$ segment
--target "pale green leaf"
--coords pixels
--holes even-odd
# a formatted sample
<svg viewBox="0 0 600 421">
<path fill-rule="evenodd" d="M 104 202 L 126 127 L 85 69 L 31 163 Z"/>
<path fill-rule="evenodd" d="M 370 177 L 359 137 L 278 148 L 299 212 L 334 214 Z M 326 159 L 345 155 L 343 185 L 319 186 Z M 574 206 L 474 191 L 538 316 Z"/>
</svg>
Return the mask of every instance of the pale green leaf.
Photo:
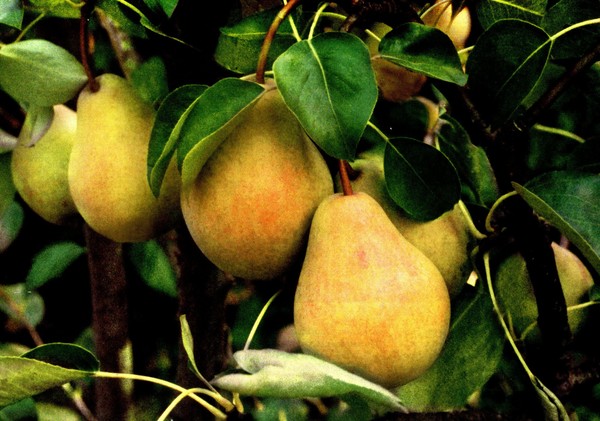
<svg viewBox="0 0 600 421">
<path fill-rule="evenodd" d="M 47 282 L 58 277 L 78 258 L 85 253 L 85 248 L 78 244 L 73 242 L 62 242 L 49 245 L 37 254 L 35 255 L 25 282 L 27 289 L 36 289 L 43 285 Z"/>
</svg>

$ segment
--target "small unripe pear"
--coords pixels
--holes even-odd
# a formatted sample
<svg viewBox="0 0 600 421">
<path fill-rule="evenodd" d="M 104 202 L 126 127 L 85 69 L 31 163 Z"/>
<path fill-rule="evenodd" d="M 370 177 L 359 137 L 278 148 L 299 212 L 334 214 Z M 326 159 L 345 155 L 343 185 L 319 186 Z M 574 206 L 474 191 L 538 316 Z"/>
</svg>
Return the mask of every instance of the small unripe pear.
<svg viewBox="0 0 600 421">
<path fill-rule="evenodd" d="M 56 224 L 62 224 L 75 215 L 77 211 L 69 190 L 68 179 L 68 164 L 70 155 L 75 138 L 77 119 L 75 111 L 61 104 L 54 106 L 54 115 L 50 126 L 45 134 L 34 144 L 30 146 L 26 139 L 20 138 L 16 148 L 12 151 L 11 165 L 12 175 L 15 187 L 22 198 L 33 211 L 47 221 Z"/>
<path fill-rule="evenodd" d="M 388 388 L 400 386 L 422 375 L 438 357 L 448 333 L 450 316 L 450 302 L 448 292 L 441 274 L 430 260 L 400 234 L 379 204 L 366 193 L 359 192 L 349 195 L 335 194 L 325 199 L 315 213 L 311 227 L 306 254 L 296 290 L 294 305 L 294 322 L 298 339 L 304 352 L 316 355 Z"/>
<path fill-rule="evenodd" d="M 458 205 L 434 220 L 425 222 L 415 220 L 406 215 L 390 196 L 386 188 L 382 154 L 375 151 L 370 151 L 360 155 L 351 165 L 356 174 L 352 182 L 352 187 L 354 191 L 367 193 L 378 201 L 394 225 L 403 236 L 407 240 L 422 252 L 434 263 L 443 276 L 451 296 L 456 296 L 462 289 L 472 270 L 470 259 L 470 249 L 473 241 L 465 218 Z"/>
<path fill-rule="evenodd" d="M 321 153 L 308 137 L 296 118 L 284 103 L 277 88 L 267 90 L 247 112 L 245 118 L 223 142 L 204 165 L 190 189 L 182 194 L 181 206 L 185 222 L 194 240 L 206 257 L 222 270 L 234 276 L 247 279 L 272 279 L 285 274 L 303 252 L 312 215 L 322 199 L 333 192 L 332 176 Z"/>
<path fill-rule="evenodd" d="M 535 325 L 538 315 L 536 300 L 523 257 L 519 254 L 512 254 L 500 263 L 495 278 L 495 285 L 502 307 L 509 315 L 516 334 L 520 336 L 524 334 L 526 340 L 537 341 L 539 337 L 539 331 Z M 589 292 L 594 283 L 590 273 L 578 257 L 572 252 L 556 243 L 552 243 L 557 269 L 567 307 L 576 305 L 587 301 Z M 585 311 L 568 311 L 568 320 L 573 334 L 577 334 L 585 319 Z"/>
<path fill-rule="evenodd" d="M 71 194 L 79 212 L 93 230 L 116 242 L 137 242 L 149 240 L 172 228 L 180 215 L 179 203 L 180 179 L 174 160 L 170 163 L 158 199 L 153 194 L 147 181 L 147 159 L 150 137 L 155 115 L 153 107 L 143 100 L 127 80 L 114 74 L 104 74 L 97 78 L 99 89 L 96 93 L 88 86 L 80 93 L 77 103 L 78 122 L 76 140 L 71 154 L 68 174 Z"/>
</svg>

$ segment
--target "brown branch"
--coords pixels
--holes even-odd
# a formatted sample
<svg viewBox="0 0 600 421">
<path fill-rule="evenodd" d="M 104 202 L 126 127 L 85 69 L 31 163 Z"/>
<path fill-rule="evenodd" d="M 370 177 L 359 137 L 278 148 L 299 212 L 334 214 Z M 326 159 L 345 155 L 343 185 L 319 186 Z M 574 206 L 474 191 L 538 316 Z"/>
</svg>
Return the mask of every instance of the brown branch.
<svg viewBox="0 0 600 421">
<path fill-rule="evenodd" d="M 79 44 L 81 61 L 88 79 L 89 86 L 92 92 L 95 92 L 100 88 L 94 76 L 94 72 L 89 61 L 90 56 L 89 45 L 90 47 L 89 38 L 89 23 L 90 17 L 95 6 L 95 0 L 87 0 L 80 10 Z"/>
</svg>

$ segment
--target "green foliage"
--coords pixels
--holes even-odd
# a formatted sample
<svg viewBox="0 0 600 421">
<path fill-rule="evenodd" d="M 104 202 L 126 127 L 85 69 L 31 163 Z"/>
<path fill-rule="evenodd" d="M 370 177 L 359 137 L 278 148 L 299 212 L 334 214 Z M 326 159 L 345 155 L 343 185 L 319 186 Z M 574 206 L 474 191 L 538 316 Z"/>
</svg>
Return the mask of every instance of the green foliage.
<svg viewBox="0 0 600 421">
<path fill-rule="evenodd" d="M 41 287 L 47 282 L 60 276 L 68 266 L 85 252 L 85 248 L 73 242 L 62 242 L 53 244 L 47 247 L 35 256 L 25 282 L 26 287 L 31 290 Z"/>
</svg>

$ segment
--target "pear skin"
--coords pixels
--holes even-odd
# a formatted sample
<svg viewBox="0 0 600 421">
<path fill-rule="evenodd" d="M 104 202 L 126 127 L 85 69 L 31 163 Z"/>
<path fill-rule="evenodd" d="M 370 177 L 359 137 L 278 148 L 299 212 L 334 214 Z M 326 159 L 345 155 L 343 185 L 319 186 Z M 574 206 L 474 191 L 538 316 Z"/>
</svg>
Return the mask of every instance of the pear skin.
<svg viewBox="0 0 600 421">
<path fill-rule="evenodd" d="M 71 154 L 68 174 L 71 194 L 79 212 L 93 230 L 116 242 L 139 242 L 151 239 L 173 227 L 179 216 L 180 178 L 173 160 L 168 168 L 158 199 L 153 196 L 147 180 L 147 159 L 149 143 L 155 112 L 151 105 L 143 100 L 126 79 L 114 74 L 105 74 L 98 77 L 99 91 L 93 92 L 88 86 L 80 93 L 77 103 L 78 124 L 76 140 Z"/>
<path fill-rule="evenodd" d="M 45 220 L 51 223 L 60 225 L 65 223 L 75 215 L 77 211 L 69 190 L 68 179 L 67 175 L 69 158 L 75 138 L 77 119 L 76 112 L 64 105 L 54 105 L 54 116 L 48 130 L 33 146 L 25 145 L 24 139 L 20 139 L 12 153 L 11 164 L 11 170 L 14 183 L 18 193 L 31 209 Z"/>
<path fill-rule="evenodd" d="M 536 300 L 527 271 L 525 262 L 522 256 L 518 254 L 512 254 L 500 263 L 495 278 L 495 285 L 499 299 L 503 307 L 510 316 L 511 323 L 517 335 L 521 336 L 525 335 L 524 339 L 533 343 L 539 341 L 539 331 L 534 324 L 538 315 Z M 573 252 L 555 243 L 551 243 L 567 308 L 587 301 L 589 292 L 594 283 L 591 274 L 578 257 Z M 575 336 L 582 326 L 585 319 L 586 311 L 582 310 L 568 311 L 568 320 L 572 332 Z"/>
<path fill-rule="evenodd" d="M 332 176 L 321 153 L 307 136 L 296 118 L 287 107 L 277 89 L 270 89 L 265 92 L 248 112 L 245 119 L 214 152 L 203 167 L 189 191 L 182 194 L 181 205 L 184 219 L 195 242 L 208 259 L 223 271 L 240 278 L 255 280 L 276 278 L 288 270 L 304 249 L 311 218 L 320 201 L 334 192 Z"/>
<path fill-rule="evenodd" d="M 351 164 L 357 175 L 352 181 L 353 191 L 361 191 L 369 194 L 378 201 L 394 225 L 405 238 L 427 256 L 436 266 L 443 276 L 451 296 L 455 297 L 462 289 L 472 270 L 470 259 L 470 250 L 473 245 L 473 239 L 469 231 L 466 219 L 458 206 L 440 216 L 435 220 L 424 222 L 415 220 L 405 215 L 392 199 L 387 191 L 385 181 L 382 154 L 375 151 L 370 151 L 363 154 Z M 336 186 L 340 181 L 336 178 Z"/>
<path fill-rule="evenodd" d="M 315 213 L 311 226 L 305 259 L 300 274 L 294 301 L 294 322 L 299 342 L 304 352 L 316 355 L 388 388 L 400 386 L 422 375 L 438 357 L 448 333 L 450 317 L 450 301 L 448 291 L 442 276 L 433 263 L 399 233 L 379 204 L 366 193 L 359 192 L 351 195 L 334 194 L 324 200 Z"/>
<path fill-rule="evenodd" d="M 438 0 L 432 7 L 429 12 L 422 17 L 423 22 L 427 25 L 442 30 L 451 39 L 457 50 L 464 49 L 471 32 L 472 22 L 470 11 L 466 6 L 462 7 L 453 17 L 453 9 L 452 2 L 447 0 Z"/>
</svg>

